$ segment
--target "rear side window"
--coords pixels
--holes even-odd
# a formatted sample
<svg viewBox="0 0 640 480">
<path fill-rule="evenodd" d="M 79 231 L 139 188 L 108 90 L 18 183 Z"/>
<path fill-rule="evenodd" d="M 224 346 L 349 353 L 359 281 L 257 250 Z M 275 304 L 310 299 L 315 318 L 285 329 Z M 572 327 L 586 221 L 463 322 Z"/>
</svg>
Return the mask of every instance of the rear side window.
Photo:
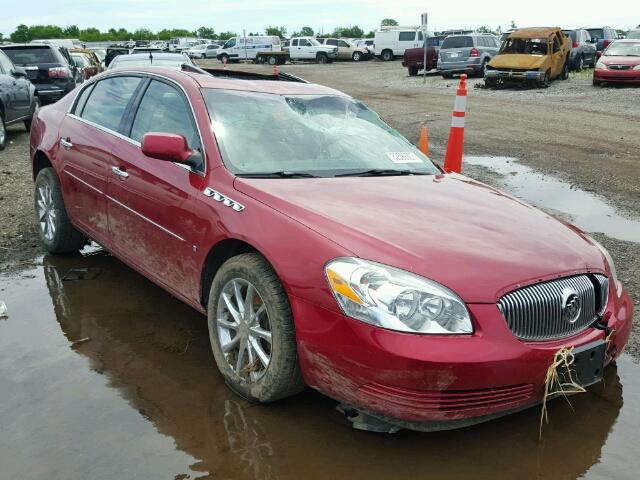
<svg viewBox="0 0 640 480">
<path fill-rule="evenodd" d="M 190 148 L 194 153 L 190 159 L 196 169 L 203 170 L 203 164 L 199 134 L 188 105 L 183 95 L 175 88 L 163 82 L 153 80 L 149 85 L 139 106 L 132 127 L 130 137 L 137 142 L 141 142 L 144 135 L 149 132 L 171 133 L 181 135 L 185 137 Z"/>
<path fill-rule="evenodd" d="M 60 63 L 60 60 L 56 56 L 51 48 L 47 47 L 38 48 L 30 47 L 23 48 L 12 48 L 4 50 L 6 54 L 10 57 L 14 64 L 21 65 L 47 64 L 48 63 Z"/>
<path fill-rule="evenodd" d="M 84 89 L 77 98 L 75 107 L 73 113 L 78 116 L 81 116 L 84 107 L 93 87 L 94 86 L 89 87 Z"/>
<path fill-rule="evenodd" d="M 399 41 L 414 41 L 416 37 L 416 32 L 400 32 L 399 35 Z"/>
<path fill-rule="evenodd" d="M 442 44 L 441 49 L 465 48 L 469 47 L 473 47 L 473 39 L 468 36 L 456 36 L 454 37 L 447 37 Z"/>
<path fill-rule="evenodd" d="M 596 37 L 599 39 L 605 38 L 604 37 L 603 29 L 599 29 L 595 28 L 597 29 L 587 29 L 588 33 L 590 34 L 591 38 L 595 38 Z"/>
<path fill-rule="evenodd" d="M 126 108 L 141 80 L 139 77 L 126 77 L 115 77 L 102 80 L 96 84 L 87 100 L 81 115 L 82 118 L 114 131 L 118 132 L 120 123 Z"/>
</svg>

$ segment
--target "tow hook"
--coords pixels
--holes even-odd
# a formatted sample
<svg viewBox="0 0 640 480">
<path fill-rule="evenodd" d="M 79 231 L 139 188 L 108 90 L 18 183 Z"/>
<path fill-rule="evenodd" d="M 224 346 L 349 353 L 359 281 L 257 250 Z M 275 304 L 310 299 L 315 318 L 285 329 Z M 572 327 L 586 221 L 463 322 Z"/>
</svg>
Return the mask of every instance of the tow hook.
<svg viewBox="0 0 640 480">
<path fill-rule="evenodd" d="M 354 429 L 379 433 L 387 433 L 392 434 L 398 432 L 402 428 L 375 417 L 367 413 L 365 413 L 350 405 L 344 404 L 339 404 L 336 408 L 340 413 L 344 414 L 346 418 L 351 424 Z"/>
</svg>

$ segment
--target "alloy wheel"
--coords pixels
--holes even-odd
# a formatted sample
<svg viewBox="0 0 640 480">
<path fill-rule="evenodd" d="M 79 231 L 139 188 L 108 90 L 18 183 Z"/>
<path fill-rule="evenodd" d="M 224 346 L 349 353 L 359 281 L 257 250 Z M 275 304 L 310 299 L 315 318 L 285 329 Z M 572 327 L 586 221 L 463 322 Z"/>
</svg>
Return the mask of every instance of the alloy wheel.
<svg viewBox="0 0 640 480">
<path fill-rule="evenodd" d="M 39 224 L 43 237 L 48 241 L 52 241 L 56 231 L 56 227 L 55 223 L 57 218 L 57 212 L 56 212 L 53 200 L 51 187 L 47 184 L 38 186 L 37 211 Z"/>
<path fill-rule="evenodd" d="M 243 278 L 233 278 L 223 288 L 218 299 L 216 322 L 218 338 L 221 350 L 234 373 L 240 377 L 250 382 L 256 382 L 265 374 L 271 361 L 272 345 L 271 327 L 265 303 L 255 286 Z"/>
</svg>

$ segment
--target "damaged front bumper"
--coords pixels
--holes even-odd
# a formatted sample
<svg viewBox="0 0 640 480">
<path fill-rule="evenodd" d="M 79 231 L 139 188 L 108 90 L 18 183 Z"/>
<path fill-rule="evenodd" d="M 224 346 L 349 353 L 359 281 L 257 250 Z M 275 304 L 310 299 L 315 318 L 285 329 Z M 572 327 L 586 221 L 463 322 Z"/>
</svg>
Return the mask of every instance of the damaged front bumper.
<svg viewBox="0 0 640 480">
<path fill-rule="evenodd" d="M 357 429 L 392 432 L 402 428 L 425 431 L 445 430 L 477 424 L 540 404 L 545 396 L 545 376 L 557 352 L 564 347 L 581 347 L 604 341 L 608 337 L 605 360 L 606 365 L 618 357 L 629 339 L 634 304 L 623 290 L 619 297 L 611 291 L 607 310 L 602 318 L 607 330 L 591 327 L 571 337 L 550 341 L 528 342 L 519 340 L 513 335 L 495 304 L 468 304 L 476 329 L 472 335 L 452 335 L 434 336 L 407 334 L 381 329 L 346 317 L 295 297 L 290 298 L 296 325 L 300 364 L 306 384 L 341 403 L 340 409 Z"/>
<path fill-rule="evenodd" d="M 542 81 L 545 76 L 545 72 L 534 70 L 517 71 L 505 70 L 491 69 L 487 68 L 485 72 L 485 79 L 505 80 L 524 81 Z"/>
</svg>

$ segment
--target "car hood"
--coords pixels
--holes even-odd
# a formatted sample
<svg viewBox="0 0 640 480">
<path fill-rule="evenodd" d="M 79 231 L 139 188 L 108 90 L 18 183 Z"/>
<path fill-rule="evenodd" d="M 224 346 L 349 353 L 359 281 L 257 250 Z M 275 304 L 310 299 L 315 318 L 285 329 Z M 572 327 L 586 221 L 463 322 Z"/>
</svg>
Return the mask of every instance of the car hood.
<svg viewBox="0 0 640 480">
<path fill-rule="evenodd" d="M 600 57 L 600 61 L 601 61 L 607 65 L 611 64 L 624 65 L 630 65 L 633 67 L 640 64 L 640 57 L 634 56 L 633 57 L 629 56 L 604 56 L 604 55 Z"/>
<path fill-rule="evenodd" d="M 540 56 L 520 54 L 501 54 L 496 56 L 487 64 L 491 67 L 499 69 L 515 68 L 520 69 L 538 69 L 544 64 L 547 58 L 546 56 Z"/>
<path fill-rule="evenodd" d="M 480 182 L 454 174 L 433 176 L 359 177 L 314 179 L 236 179 L 235 186 L 237 190 L 281 212 L 338 244 L 356 256 L 407 270 L 434 280 L 457 292 L 467 303 L 493 303 L 503 294 L 520 285 L 586 271 L 606 271 L 601 253 L 584 234 L 541 211 Z"/>
</svg>

